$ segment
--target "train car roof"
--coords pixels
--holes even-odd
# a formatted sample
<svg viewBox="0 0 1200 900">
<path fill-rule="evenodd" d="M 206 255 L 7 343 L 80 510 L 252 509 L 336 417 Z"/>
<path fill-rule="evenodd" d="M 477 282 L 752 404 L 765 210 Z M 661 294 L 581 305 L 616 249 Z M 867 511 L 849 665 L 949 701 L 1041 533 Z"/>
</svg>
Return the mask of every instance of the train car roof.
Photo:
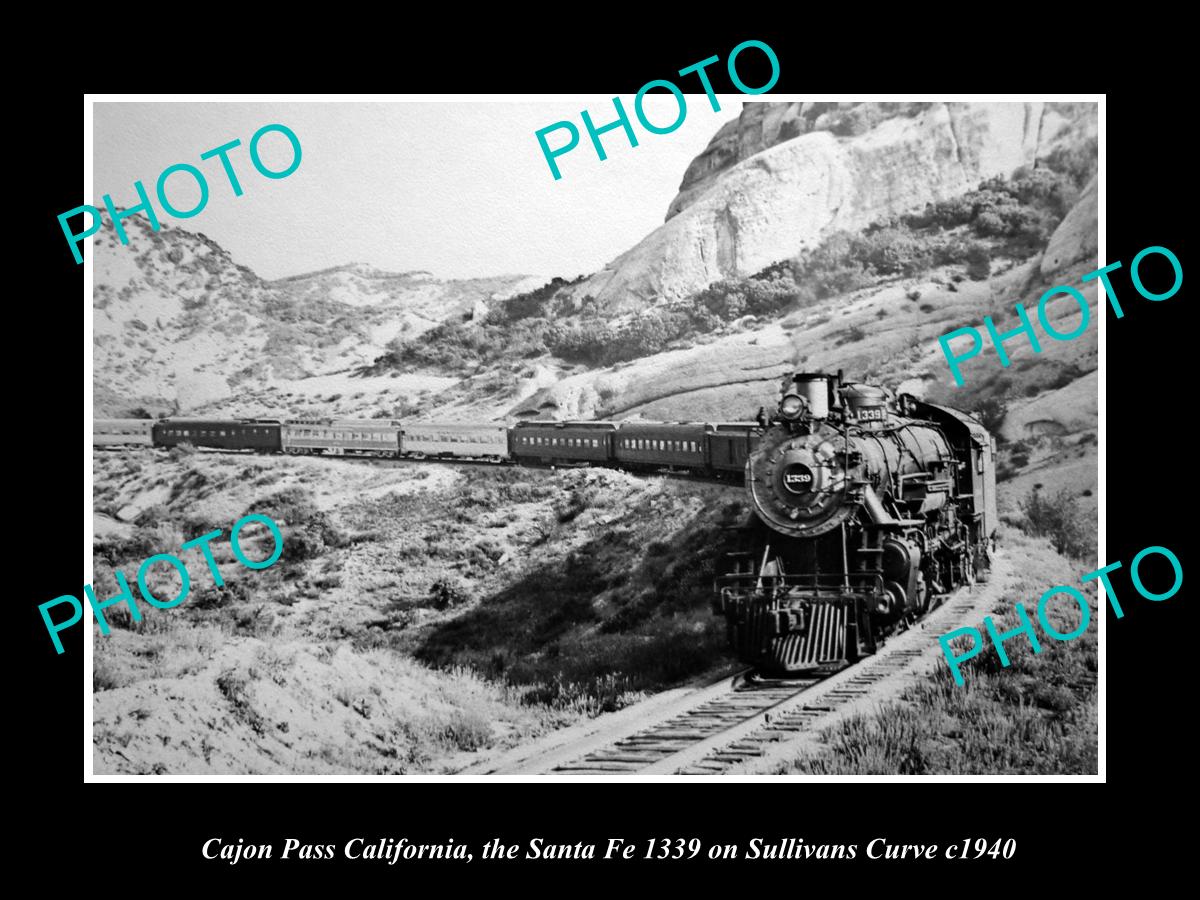
<svg viewBox="0 0 1200 900">
<path fill-rule="evenodd" d="M 514 428 L 530 427 L 553 428 L 561 429 L 571 428 L 617 429 L 620 423 L 609 421 L 584 421 L 524 420 L 514 424 Z"/>
<path fill-rule="evenodd" d="M 503 422 L 474 423 L 456 423 L 413 421 L 405 420 L 399 423 L 401 428 L 428 428 L 458 430 L 499 429 L 507 427 Z"/>
<path fill-rule="evenodd" d="M 708 431 L 708 426 L 701 422 L 623 422 L 616 431 L 632 434 L 640 434 L 654 432 L 693 432 L 700 433 Z"/>
<path fill-rule="evenodd" d="M 398 427 L 400 424 L 399 420 L 383 419 L 344 419 L 322 418 L 285 419 L 282 424 L 291 426 L 304 425 L 336 426 L 343 427 L 347 426 L 364 427 Z"/>
<path fill-rule="evenodd" d="M 261 425 L 265 424 L 276 425 L 284 424 L 279 419 L 232 419 L 210 418 L 175 417 L 161 419 L 156 421 L 161 424 L 176 424 L 195 425 L 199 424 L 222 425 Z"/>
</svg>

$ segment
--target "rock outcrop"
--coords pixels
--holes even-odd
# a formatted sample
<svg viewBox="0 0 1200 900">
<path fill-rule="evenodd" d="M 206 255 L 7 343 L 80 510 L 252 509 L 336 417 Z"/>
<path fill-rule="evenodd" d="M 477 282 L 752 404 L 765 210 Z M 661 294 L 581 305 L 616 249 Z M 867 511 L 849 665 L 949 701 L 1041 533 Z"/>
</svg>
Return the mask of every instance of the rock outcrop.
<svg viewBox="0 0 1200 900">
<path fill-rule="evenodd" d="M 847 137 L 863 133 L 883 119 L 899 115 L 917 115 L 933 104 L 927 103 L 863 103 L 795 102 L 789 103 L 751 102 L 745 104 L 741 116 L 726 123 L 714 136 L 705 151 L 690 164 L 684 176 L 679 193 L 672 202 L 667 214 L 667 221 L 687 207 L 716 181 L 722 173 L 742 161 L 775 145 L 813 131 L 829 131 L 839 136 Z"/>
<path fill-rule="evenodd" d="M 677 211 L 666 223 L 570 292 L 578 300 L 590 294 L 604 309 L 633 312 L 657 302 L 680 298 L 721 278 L 751 274 L 817 244 L 833 230 L 856 230 L 882 218 L 965 193 L 990 176 L 1007 175 L 1094 128 L 1095 106 L 1052 108 L 1040 103 L 942 104 L 885 109 L 883 104 L 824 110 L 805 104 L 749 104 L 741 119 L 722 128 L 709 150 L 694 162 L 672 209 Z"/>
<path fill-rule="evenodd" d="M 1082 191 L 1079 199 L 1053 233 L 1044 253 L 1040 268 L 1042 274 L 1049 275 L 1060 270 L 1074 262 L 1087 259 L 1096 262 L 1098 249 L 1098 194 L 1097 181 L 1094 176 Z"/>
</svg>

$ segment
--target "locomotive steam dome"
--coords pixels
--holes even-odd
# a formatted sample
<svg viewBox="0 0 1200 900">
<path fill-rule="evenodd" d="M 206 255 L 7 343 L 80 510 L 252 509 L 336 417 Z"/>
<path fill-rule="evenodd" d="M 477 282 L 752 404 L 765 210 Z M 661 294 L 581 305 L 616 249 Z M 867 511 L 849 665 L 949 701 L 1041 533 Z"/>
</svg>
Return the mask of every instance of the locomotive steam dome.
<svg viewBox="0 0 1200 900">
<path fill-rule="evenodd" d="M 842 391 L 846 412 L 847 420 L 867 429 L 875 430 L 883 427 L 887 419 L 888 394 L 884 389 L 872 385 L 852 383 L 845 386 Z"/>
<path fill-rule="evenodd" d="M 768 525 L 786 534 L 820 535 L 837 527 L 853 512 L 853 505 L 845 502 L 847 478 L 834 442 L 829 433 L 793 436 L 782 431 L 767 436 L 749 461 L 748 484 L 756 510 Z"/>
</svg>

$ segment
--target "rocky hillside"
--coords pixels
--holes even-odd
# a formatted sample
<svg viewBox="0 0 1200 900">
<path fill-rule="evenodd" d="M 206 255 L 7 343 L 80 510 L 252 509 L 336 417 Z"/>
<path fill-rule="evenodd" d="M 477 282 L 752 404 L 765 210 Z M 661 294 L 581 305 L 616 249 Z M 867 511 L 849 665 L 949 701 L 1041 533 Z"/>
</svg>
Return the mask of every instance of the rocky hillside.
<svg viewBox="0 0 1200 900">
<path fill-rule="evenodd" d="M 137 408 L 247 415 L 395 415 L 482 420 L 536 417 L 631 417 L 721 420 L 747 418 L 772 398 L 778 372 L 796 366 L 837 370 L 968 409 L 986 409 L 1013 448 L 1010 476 L 1045 484 L 1045 470 L 1070 457 L 1073 490 L 1094 489 L 1095 405 L 1097 365 L 1095 331 L 1002 369 L 991 356 L 978 359 L 966 389 L 953 389 L 936 336 L 991 314 L 1006 322 L 1013 307 L 1096 266 L 1095 108 L 1062 104 L 750 104 L 689 167 L 667 222 L 599 272 L 574 282 L 510 277 L 445 282 L 422 272 L 392 274 L 352 265 L 273 282 L 261 280 L 206 237 L 169 226 L 157 234 L 131 218 L 132 247 L 119 246 L 109 229 L 96 245 L 96 410 L 105 414 Z"/>
<path fill-rule="evenodd" d="M 838 137 L 852 137 L 863 134 L 887 119 L 901 116 L 913 118 L 935 106 L 945 106 L 951 116 L 959 115 L 967 106 L 960 104 L 907 103 L 760 102 L 746 103 L 739 118 L 726 123 L 714 136 L 706 150 L 689 165 L 677 195 L 670 205 L 667 220 L 687 207 L 717 181 L 722 173 L 752 156 L 781 143 L 812 132 L 827 131 Z M 1042 152 L 1060 141 L 1064 132 L 1087 136 L 1095 135 L 1095 111 L 1087 104 L 1023 104 L 1028 113 L 1038 115 L 1038 141 Z M 1022 132 L 1028 127 L 1023 121 Z"/>
<path fill-rule="evenodd" d="M 149 554 L 175 551 L 194 534 L 224 527 L 247 510 L 267 513 L 285 532 L 285 550 L 277 565 L 254 573 L 235 563 L 228 542 L 212 546 L 223 587 L 194 571 L 190 598 L 174 610 L 147 610 L 141 623 L 110 609 L 111 635 L 94 637 L 94 759 L 97 772 L 147 774 L 382 773 L 443 772 L 463 769 L 483 747 L 506 748 L 549 730 L 628 705 L 653 691 L 729 672 L 723 622 L 708 607 L 717 552 L 725 526 L 745 512 L 738 489 L 597 470 L 546 471 L 433 464 L 376 466 L 335 459 L 258 458 L 204 452 L 163 454 L 147 450 L 95 455 L 96 590 L 118 591 L 113 570 L 131 573 Z M 178 593 L 174 574 L 150 574 L 151 591 Z"/>
<path fill-rule="evenodd" d="M 860 229 L 887 217 L 965 193 L 990 176 L 1006 176 L 1096 134 L 1095 106 L 1024 103 L 855 104 L 823 111 L 828 104 L 747 104 L 742 116 L 721 128 L 706 151 L 691 164 L 665 224 L 571 291 L 577 300 L 589 295 L 603 308 L 628 311 L 684 296 L 722 278 L 751 274 L 817 244 L 832 231 Z"/>
<path fill-rule="evenodd" d="M 154 411 L 192 411 L 216 404 L 237 405 L 242 412 L 255 414 L 289 406 L 282 398 L 284 385 L 298 399 L 331 393 L 343 374 L 377 357 L 392 338 L 416 336 L 443 321 L 485 314 L 487 302 L 527 286 L 528 278 L 512 276 L 456 281 L 438 279 L 426 272 L 389 273 L 353 264 L 277 281 L 264 281 L 206 236 L 165 224 L 156 234 L 141 215 L 125 220 L 130 246 L 121 246 L 110 223 L 95 237 L 94 311 L 95 408 L 98 415 L 126 414 L 138 405 Z"/>
</svg>

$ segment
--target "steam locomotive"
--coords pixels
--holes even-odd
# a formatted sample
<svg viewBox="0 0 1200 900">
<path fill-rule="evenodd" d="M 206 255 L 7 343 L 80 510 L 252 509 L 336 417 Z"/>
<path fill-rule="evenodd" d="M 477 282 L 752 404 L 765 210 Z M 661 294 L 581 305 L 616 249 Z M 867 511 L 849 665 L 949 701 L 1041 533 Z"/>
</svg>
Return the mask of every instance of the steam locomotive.
<svg viewBox="0 0 1200 900">
<path fill-rule="evenodd" d="M 418 423 L 409 420 L 231 419 L 96 420 L 93 427 L 94 445 L 106 448 L 191 446 L 244 452 L 483 461 L 524 465 L 608 466 L 635 471 L 677 471 L 718 479 L 743 479 L 753 513 L 731 536 L 735 549 L 726 556 L 717 576 L 713 611 L 725 617 L 732 646 L 742 660 L 764 671 L 786 673 L 842 666 L 872 652 L 889 632 L 927 612 L 941 595 L 986 576 L 997 522 L 993 439 L 978 421 L 960 412 L 866 384 L 845 382 L 841 374 L 786 374 L 776 412 L 749 423 L 521 422 L 516 424 Z"/>
<path fill-rule="evenodd" d="M 783 378 L 777 412 L 762 422 L 765 431 L 746 463 L 745 484 L 754 514 L 740 527 L 717 580 L 713 611 L 726 618 L 730 640 L 740 658 L 761 670 L 783 674 L 840 667 L 874 651 L 882 637 L 928 612 L 939 597 L 987 576 L 997 521 L 993 439 L 978 421 L 960 412 L 870 385 L 844 382 L 841 371 L 837 375 L 792 373 Z"/>
</svg>

